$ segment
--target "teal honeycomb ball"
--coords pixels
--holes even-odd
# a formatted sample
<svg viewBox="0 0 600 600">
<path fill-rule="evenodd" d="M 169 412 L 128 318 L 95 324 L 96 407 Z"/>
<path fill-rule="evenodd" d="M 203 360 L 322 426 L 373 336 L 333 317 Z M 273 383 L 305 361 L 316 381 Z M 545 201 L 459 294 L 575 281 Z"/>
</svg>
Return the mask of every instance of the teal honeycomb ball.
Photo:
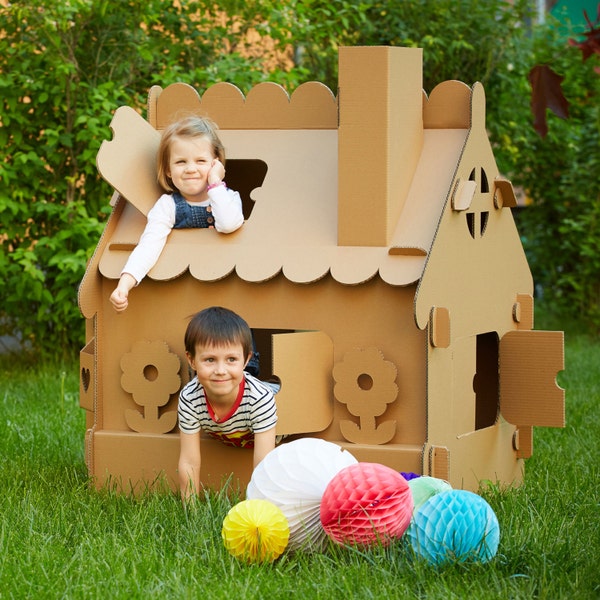
<svg viewBox="0 0 600 600">
<path fill-rule="evenodd" d="M 500 532 L 498 520 L 492 508 L 480 495 L 464 490 L 449 490 L 437 494 L 428 499 L 415 511 L 410 525 L 406 533 L 414 553 L 435 566 L 451 562 L 462 562 L 469 561 L 485 563 L 495 556 L 499 547 Z"/>
</svg>

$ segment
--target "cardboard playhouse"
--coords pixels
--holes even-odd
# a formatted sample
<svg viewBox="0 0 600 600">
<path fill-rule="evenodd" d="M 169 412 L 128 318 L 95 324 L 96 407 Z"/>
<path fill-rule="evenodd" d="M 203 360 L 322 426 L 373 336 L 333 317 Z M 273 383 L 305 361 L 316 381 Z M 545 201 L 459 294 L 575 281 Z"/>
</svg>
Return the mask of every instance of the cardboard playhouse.
<svg viewBox="0 0 600 600">
<path fill-rule="evenodd" d="M 190 378 L 182 338 L 191 314 L 211 305 L 223 305 L 241 314 L 252 327 L 261 358 L 261 378 L 279 377 L 277 433 L 297 437 L 319 437 L 348 449 L 358 460 L 385 464 L 397 470 L 444 478 L 457 488 L 476 490 L 483 479 L 510 486 L 523 480 L 523 462 L 533 451 L 533 426 L 564 426 L 564 393 L 555 380 L 563 365 L 563 332 L 533 331 L 533 281 L 510 208 L 516 205 L 512 184 L 499 174 L 485 127 L 484 87 L 446 80 L 427 95 L 422 90 L 422 50 L 393 47 L 346 47 L 339 50 L 339 90 L 337 96 L 319 82 L 305 83 L 289 95 L 278 85 L 263 82 L 245 96 L 233 85 L 219 82 L 200 95 L 185 83 L 150 89 L 147 120 L 127 106 L 116 110 L 111 126 L 114 138 L 101 144 L 97 160 L 100 173 L 114 187 L 113 210 L 79 290 L 79 304 L 87 324 L 87 341 L 81 352 L 80 404 L 87 413 L 86 462 L 97 486 L 112 485 L 126 491 L 166 484 L 176 490 L 179 441 L 176 416 L 178 392 Z M 121 271 L 144 228 L 147 213 L 161 192 L 156 182 L 155 157 L 161 130 L 171 121 L 192 113 L 208 115 L 218 123 L 227 154 L 227 185 L 242 193 L 246 223 L 229 236 L 210 229 L 173 230 L 156 266 L 130 295 L 129 309 L 117 314 L 108 300 Z M 252 451 L 228 447 L 209 439 L 202 439 L 202 483 L 218 488 L 226 482 L 244 487 L 252 472 Z"/>
</svg>

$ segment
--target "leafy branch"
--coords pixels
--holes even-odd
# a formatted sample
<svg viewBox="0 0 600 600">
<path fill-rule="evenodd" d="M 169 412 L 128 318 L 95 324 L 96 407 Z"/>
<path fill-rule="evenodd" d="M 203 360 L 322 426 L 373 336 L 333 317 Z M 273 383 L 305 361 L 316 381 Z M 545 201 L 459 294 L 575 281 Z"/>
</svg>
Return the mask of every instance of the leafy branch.
<svg viewBox="0 0 600 600">
<path fill-rule="evenodd" d="M 548 108 L 559 118 L 565 119 L 569 118 L 569 103 L 563 93 L 562 84 L 564 77 L 558 74 L 547 64 L 533 66 L 529 73 L 529 80 L 532 89 L 531 106 L 534 119 L 534 127 L 541 137 L 545 137 L 548 132 L 546 113 Z M 569 39 L 569 46 L 580 48 L 584 62 L 594 55 L 600 56 L 600 3 L 598 3 L 596 20 L 592 22 L 584 9 L 583 13 L 589 29 L 584 32 L 585 40 L 581 41 Z M 595 66 L 594 70 L 600 75 L 600 66 Z"/>
</svg>

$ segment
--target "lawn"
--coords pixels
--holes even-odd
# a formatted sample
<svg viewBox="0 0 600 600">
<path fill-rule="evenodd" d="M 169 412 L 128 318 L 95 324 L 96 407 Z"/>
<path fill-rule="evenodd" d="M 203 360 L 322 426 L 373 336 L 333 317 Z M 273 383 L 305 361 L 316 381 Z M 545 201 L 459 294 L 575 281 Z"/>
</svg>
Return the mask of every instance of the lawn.
<svg viewBox="0 0 600 600">
<path fill-rule="evenodd" d="M 0 487 L 1 497 L 0 558 L 0 598 L 269 598 L 342 599 L 353 598 L 426 598 L 461 599 L 496 598 L 593 599 L 600 597 L 600 495 L 598 406 L 600 402 L 600 342 L 582 334 L 566 334 L 566 368 L 558 380 L 567 391 L 567 426 L 563 429 L 535 428 L 533 457 L 526 461 L 525 483 L 512 491 L 489 486 L 480 491 L 495 510 L 501 526 L 499 554 L 488 564 L 454 564 L 439 569 L 414 561 L 402 540 L 390 547 L 361 551 L 331 545 L 324 552 L 285 554 L 271 565 L 244 565 L 229 555 L 221 541 L 221 525 L 233 501 L 216 493 L 186 513 L 174 493 L 154 494 L 135 499 L 89 488 L 83 453 L 84 415 L 78 404 L 78 365 L 15 367 L 13 358 L 0 361 Z"/>
</svg>

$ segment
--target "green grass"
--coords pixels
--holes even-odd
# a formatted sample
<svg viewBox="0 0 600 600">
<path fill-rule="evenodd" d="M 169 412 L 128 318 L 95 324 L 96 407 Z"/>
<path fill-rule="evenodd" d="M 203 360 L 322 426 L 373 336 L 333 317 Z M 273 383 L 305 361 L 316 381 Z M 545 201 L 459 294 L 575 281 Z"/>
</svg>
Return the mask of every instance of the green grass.
<svg viewBox="0 0 600 600">
<path fill-rule="evenodd" d="M 497 556 L 489 564 L 455 564 L 438 569 L 412 560 L 403 543 L 361 551 L 332 546 L 323 552 L 286 554 L 270 565 L 243 565 L 227 553 L 220 538 L 221 525 L 233 501 L 216 493 L 187 514 L 175 495 L 166 493 L 132 498 L 89 489 L 83 456 L 84 415 L 78 404 L 78 367 L 11 367 L 0 362 L 0 599 L 9 598 L 291 598 L 423 598 L 458 599 L 499 598 L 590 599 L 600 597 L 600 502 L 599 485 L 600 431 L 597 420 L 600 397 L 600 342 L 579 334 L 566 337 L 566 370 L 560 376 L 560 384 L 567 389 L 567 425 L 565 429 L 535 429 L 533 457 L 526 462 L 525 482 L 519 489 L 506 491 L 491 486 L 481 491 L 498 515 L 502 538 Z"/>
</svg>

